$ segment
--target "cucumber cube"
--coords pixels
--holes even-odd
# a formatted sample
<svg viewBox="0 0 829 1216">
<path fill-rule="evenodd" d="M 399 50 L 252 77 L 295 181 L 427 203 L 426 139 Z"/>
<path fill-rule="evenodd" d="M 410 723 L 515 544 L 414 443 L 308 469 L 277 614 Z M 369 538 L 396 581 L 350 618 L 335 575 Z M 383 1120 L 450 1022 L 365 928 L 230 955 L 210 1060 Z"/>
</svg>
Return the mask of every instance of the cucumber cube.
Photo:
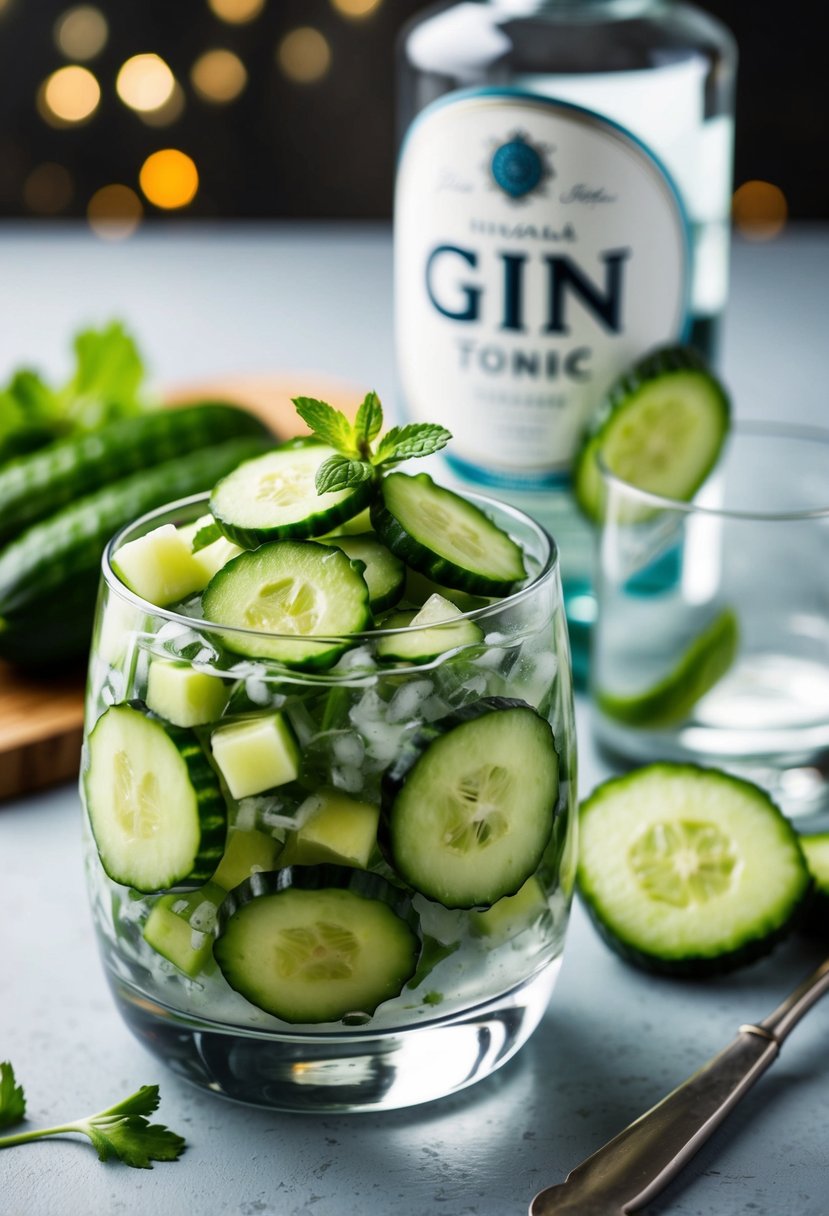
<svg viewBox="0 0 829 1216">
<path fill-rule="evenodd" d="M 114 571 L 127 587 L 145 600 L 159 607 L 169 606 L 205 586 L 202 567 L 195 561 L 188 544 L 174 525 L 167 523 L 143 536 L 122 546 L 115 555 L 112 563 Z"/>
<path fill-rule="evenodd" d="M 213 966 L 212 949 L 217 910 L 227 894 L 225 890 L 210 881 L 203 887 L 195 891 L 163 896 L 155 901 L 143 931 L 144 938 L 151 947 L 188 976 L 192 977 Z"/>
<path fill-rule="evenodd" d="M 196 535 L 201 529 L 214 523 L 212 515 L 205 515 L 192 524 L 180 527 L 178 530 L 191 552 L 193 560 L 203 573 L 203 584 L 194 590 L 202 590 L 218 570 L 242 552 L 241 548 L 230 541 L 222 537 L 194 553 L 192 551 L 192 545 Z"/>
<path fill-rule="evenodd" d="M 288 836 L 280 861 L 280 865 L 336 863 L 363 869 L 367 869 L 376 841 L 379 813 L 379 807 L 349 798 L 337 789 L 316 792 L 299 809 L 297 813 L 303 825 Z"/>
<path fill-rule="evenodd" d="M 288 722 L 280 712 L 219 727 L 211 736 L 211 745 L 214 758 L 234 799 L 240 799 L 295 781 L 299 772 L 300 753 L 298 745 Z"/>
<path fill-rule="evenodd" d="M 470 927 L 476 935 L 506 939 L 515 935 L 526 928 L 548 910 L 548 902 L 539 880 L 532 875 L 514 895 L 503 897 L 485 911 L 474 911 L 470 913 Z"/>
<path fill-rule="evenodd" d="M 270 836 L 258 831 L 247 831 L 233 830 L 229 836 L 222 861 L 213 876 L 212 882 L 227 890 L 232 890 L 253 873 L 274 870 L 276 857 L 280 847 L 279 842 Z"/>
<path fill-rule="evenodd" d="M 229 689 L 221 678 L 198 671 L 185 663 L 154 659 L 149 668 L 146 702 L 149 708 L 167 721 L 181 727 L 189 727 L 206 724 L 219 718 L 229 698 Z"/>
</svg>

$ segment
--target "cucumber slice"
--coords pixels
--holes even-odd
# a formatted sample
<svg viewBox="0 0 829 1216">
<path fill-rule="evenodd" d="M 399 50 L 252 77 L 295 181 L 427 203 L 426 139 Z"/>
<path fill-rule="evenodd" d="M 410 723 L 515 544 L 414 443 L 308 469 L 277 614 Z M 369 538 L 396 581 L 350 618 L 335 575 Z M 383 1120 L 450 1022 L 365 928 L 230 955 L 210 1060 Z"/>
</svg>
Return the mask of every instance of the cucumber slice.
<svg viewBox="0 0 829 1216">
<path fill-rule="evenodd" d="M 406 567 L 372 532 L 354 535 L 337 535 L 325 538 L 325 543 L 339 548 L 353 561 L 360 561 L 364 564 L 363 576 L 368 587 L 372 612 L 376 614 L 391 607 L 400 600 L 406 583 Z"/>
<path fill-rule="evenodd" d="M 166 607 L 202 589 L 205 584 L 204 572 L 194 558 L 190 546 L 175 525 L 167 524 L 159 527 L 143 536 L 120 547 L 112 560 L 112 568 L 121 581 L 138 596 L 155 606 Z"/>
<path fill-rule="evenodd" d="M 143 931 L 145 942 L 190 978 L 204 971 L 214 969 L 212 949 L 217 919 L 217 912 L 226 895 L 226 890 L 214 883 L 209 883 L 194 891 L 161 896 L 154 903 Z"/>
<path fill-rule="evenodd" d="M 203 590 L 215 573 L 242 551 L 240 547 L 229 541 L 223 536 L 193 553 L 192 548 L 195 538 L 199 531 L 216 523 L 211 515 L 206 515 L 189 525 L 181 526 L 178 530 L 190 549 L 193 560 L 202 572 L 203 582 L 197 590 Z"/>
<path fill-rule="evenodd" d="M 578 882 L 582 899 L 604 939 L 623 957 L 649 970 L 676 975 L 706 975 L 729 971 L 767 953 L 791 926 L 809 889 L 809 875 L 795 831 L 763 789 L 718 770 L 660 762 L 603 783 L 581 806 Z"/>
<path fill-rule="evenodd" d="M 451 650 L 478 644 L 484 639 L 483 631 L 475 622 L 462 618 L 460 611 L 452 602 L 435 593 L 417 612 L 396 614 L 384 622 L 384 628 L 393 629 L 408 628 L 417 632 L 385 635 L 379 638 L 376 647 L 377 657 L 385 661 L 428 662 Z"/>
<path fill-rule="evenodd" d="M 428 474 L 409 475 L 396 472 L 388 475 L 381 481 L 380 494 L 371 506 L 372 523 L 381 540 L 405 563 L 446 588 L 463 590 L 482 595 L 506 595 L 527 577 L 521 548 L 482 511 L 466 499 L 435 483 Z"/>
<path fill-rule="evenodd" d="M 90 824 L 104 870 L 112 880 L 142 892 L 157 892 L 182 884 L 199 885 L 211 876 L 221 856 L 226 832 L 226 809 L 216 778 L 193 733 L 151 717 L 134 704 L 110 706 L 98 720 L 88 740 L 89 764 L 84 780 Z"/>
<path fill-rule="evenodd" d="M 220 911 L 220 932 L 213 953 L 229 985 L 257 1007 L 286 1022 L 313 1024 L 372 1014 L 380 1004 L 398 995 L 415 972 L 420 949 L 418 923 L 409 898 L 378 875 L 339 866 L 299 866 L 254 876 L 229 895 Z"/>
<path fill-rule="evenodd" d="M 684 720 L 702 697 L 711 690 L 733 664 L 739 645 L 739 625 L 733 610 L 726 608 L 687 647 L 672 670 L 661 680 L 650 688 L 635 694 L 621 695 L 600 689 L 595 693 L 597 706 L 609 717 L 634 727 L 655 729 L 670 726 Z"/>
<path fill-rule="evenodd" d="M 221 862 L 213 877 L 212 882 L 227 891 L 231 890 L 255 873 L 274 869 L 277 855 L 280 850 L 280 845 L 274 837 L 255 830 L 248 831 L 234 830 L 229 834 Z"/>
<path fill-rule="evenodd" d="M 552 730 L 548 722 L 525 702 L 488 697 L 425 727 L 384 777 L 382 843 L 392 866 L 411 887 L 448 908 L 470 908 L 492 905 L 503 896 L 515 894 L 537 868 L 552 831 L 559 789 L 559 764 Z"/>
<path fill-rule="evenodd" d="M 187 663 L 153 659 L 149 666 L 146 700 L 149 709 L 167 721 L 179 727 L 190 727 L 209 723 L 220 717 L 230 696 L 230 688 L 222 678 L 198 671 Z"/>
<path fill-rule="evenodd" d="M 670 347 L 654 351 L 612 385 L 574 460 L 573 482 L 576 501 L 589 519 L 600 524 L 605 512 L 603 480 L 596 459 L 600 450 L 607 467 L 622 479 L 646 491 L 675 500 L 690 500 L 716 463 L 730 426 L 730 404 L 727 392 L 699 355 L 690 348 Z"/>
<path fill-rule="evenodd" d="M 336 789 L 323 789 L 314 794 L 298 809 L 297 816 L 303 826 L 288 835 L 280 861 L 282 866 L 331 863 L 367 869 L 376 845 L 379 816 L 379 807 L 353 799 Z"/>
<path fill-rule="evenodd" d="M 537 876 L 532 875 L 514 895 L 506 896 L 486 910 L 470 912 L 470 928 L 473 934 L 487 937 L 494 941 L 502 941 L 513 937 L 536 922 L 549 911 L 547 896 Z"/>
<path fill-rule="evenodd" d="M 822 937 L 829 937 L 829 833 L 815 833 L 800 836 L 800 842 L 813 883 L 813 887 L 805 908 L 802 929 Z"/>
<path fill-rule="evenodd" d="M 342 522 L 355 516 L 367 506 L 373 494 L 374 484 L 370 479 L 349 489 L 318 494 L 314 479 L 319 468 L 336 451 L 324 444 L 310 443 L 302 445 L 286 445 L 244 463 L 217 483 L 210 497 L 210 510 L 224 535 L 242 548 L 252 549 L 266 542 L 279 539 L 321 536 Z"/>
<path fill-rule="evenodd" d="M 289 723 L 282 713 L 277 712 L 241 722 L 234 722 L 220 727 L 212 733 L 210 743 L 214 759 L 233 797 L 238 800 L 295 781 L 299 773 L 300 749 Z"/>
<path fill-rule="evenodd" d="M 273 659 L 289 667 L 316 668 L 331 666 L 349 645 L 331 640 L 366 629 L 371 620 L 368 589 L 360 571 L 341 550 L 311 541 L 278 541 L 234 558 L 212 578 L 203 595 L 203 611 L 208 621 L 260 632 L 222 635 L 223 644 L 231 651 L 252 657 Z M 326 641 L 313 641 L 314 634 L 330 639 Z"/>
</svg>

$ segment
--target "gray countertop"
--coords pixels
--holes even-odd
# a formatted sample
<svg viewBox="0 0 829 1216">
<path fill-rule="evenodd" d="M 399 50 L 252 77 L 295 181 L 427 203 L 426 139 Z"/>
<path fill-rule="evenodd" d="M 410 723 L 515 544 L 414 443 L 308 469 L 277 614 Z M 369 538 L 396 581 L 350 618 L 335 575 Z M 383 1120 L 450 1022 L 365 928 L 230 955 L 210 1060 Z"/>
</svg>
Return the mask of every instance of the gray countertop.
<svg viewBox="0 0 829 1216">
<path fill-rule="evenodd" d="M 576 908 L 558 988 L 539 1030 L 519 1055 L 495 1076 L 462 1094 L 412 1110 L 347 1118 L 281 1115 L 245 1108 L 203 1094 L 166 1071 L 137 1044 L 115 1014 L 96 954 L 82 883 L 78 798 L 73 788 L 0 806 L 0 1059 L 11 1059 L 28 1094 L 30 1119 L 41 1126 L 101 1109 L 145 1083 L 161 1083 L 161 1120 L 186 1136 L 190 1147 L 178 1163 L 140 1172 L 98 1162 L 90 1146 L 65 1140 L 27 1146 L 0 1155 L 0 1216 L 166 1216 L 197 1212 L 202 1216 L 343 1216 L 520 1215 L 537 1189 L 554 1181 L 682 1079 L 732 1037 L 740 1023 L 764 1016 L 821 956 L 815 944 L 790 941 L 767 960 L 733 976 L 700 984 L 659 980 L 632 971 L 607 951 Z M 5 229 L 0 235 L 0 378 L 22 359 L 59 371 L 69 335 L 80 323 L 120 315 L 136 330 L 161 382 L 235 371 L 305 367 L 351 378 L 393 398 L 390 241 L 384 228 L 279 227 L 156 231 L 121 246 L 106 246 L 72 229 Z M 686 1216 L 824 1216 L 829 1207 L 829 1057 L 825 1049 L 829 1005 L 816 1010 L 786 1045 L 781 1059 L 676 1183 L 648 1211 Z M 769 246 L 737 247 L 724 367 L 743 416 L 829 422 L 826 392 L 829 232 L 800 230 Z M 582 792 L 587 792 L 607 771 L 591 749 L 587 706 L 578 705 Z"/>
</svg>

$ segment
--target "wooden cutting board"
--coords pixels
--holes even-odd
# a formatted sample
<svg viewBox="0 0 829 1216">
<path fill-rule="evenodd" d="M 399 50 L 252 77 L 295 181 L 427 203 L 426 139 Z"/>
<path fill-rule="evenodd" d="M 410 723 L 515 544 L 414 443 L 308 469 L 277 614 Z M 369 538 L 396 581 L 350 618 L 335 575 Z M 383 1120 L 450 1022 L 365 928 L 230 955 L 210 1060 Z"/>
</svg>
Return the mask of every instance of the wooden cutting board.
<svg viewBox="0 0 829 1216">
<path fill-rule="evenodd" d="M 84 678 L 82 674 L 59 678 L 34 679 L 20 674 L 0 660 L 0 799 L 6 799 L 77 778 L 82 735 Z M 356 387 L 310 372 L 275 375 L 235 376 L 172 387 L 165 397 L 171 406 L 201 399 L 226 400 L 243 405 L 263 417 L 278 438 L 288 438 L 305 430 L 290 401 L 296 395 L 316 396 L 351 414 L 364 394 Z"/>
</svg>

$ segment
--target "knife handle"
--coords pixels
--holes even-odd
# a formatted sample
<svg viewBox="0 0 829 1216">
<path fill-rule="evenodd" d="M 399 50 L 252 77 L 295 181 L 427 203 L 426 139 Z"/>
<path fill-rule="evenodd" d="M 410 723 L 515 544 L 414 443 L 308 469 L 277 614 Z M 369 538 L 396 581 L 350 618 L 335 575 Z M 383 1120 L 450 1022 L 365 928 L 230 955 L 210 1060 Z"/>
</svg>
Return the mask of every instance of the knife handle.
<svg viewBox="0 0 829 1216">
<path fill-rule="evenodd" d="M 537 1196 L 530 1209 L 533 1216 L 551 1216 L 555 1213 L 578 1212 L 580 1216 L 607 1216 L 608 1212 L 624 1213 L 636 1211 L 656 1196 L 680 1171 L 778 1055 L 781 1043 L 820 997 L 829 990 L 829 958 L 761 1023 L 742 1026 L 736 1039 L 676 1089 L 570 1173 L 565 1183 Z"/>
</svg>

